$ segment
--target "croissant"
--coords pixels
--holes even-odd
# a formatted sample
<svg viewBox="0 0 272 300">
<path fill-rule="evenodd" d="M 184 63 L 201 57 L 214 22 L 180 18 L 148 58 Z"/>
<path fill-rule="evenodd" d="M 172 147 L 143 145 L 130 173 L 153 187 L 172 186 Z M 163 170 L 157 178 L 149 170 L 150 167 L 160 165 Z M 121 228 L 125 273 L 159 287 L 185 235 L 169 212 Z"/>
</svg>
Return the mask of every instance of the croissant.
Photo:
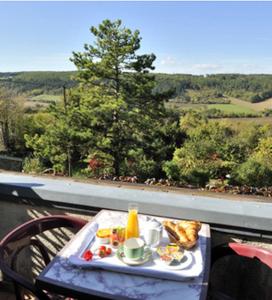
<svg viewBox="0 0 272 300">
<path fill-rule="evenodd" d="M 179 236 L 176 231 L 176 224 L 174 222 L 167 220 L 165 221 L 163 221 L 163 226 L 164 226 L 166 231 L 170 233 L 174 238 L 178 240 L 179 238 Z"/>
<path fill-rule="evenodd" d="M 179 227 L 177 228 L 183 228 L 186 233 L 187 237 L 190 241 L 195 241 L 198 237 L 198 231 L 200 230 L 201 226 L 200 222 L 196 221 L 180 221 L 182 222 L 178 222 L 177 226 Z"/>
<path fill-rule="evenodd" d="M 188 239 L 187 234 L 185 230 L 177 224 L 176 226 L 175 224 L 175 231 L 178 237 L 178 239 L 181 243 L 185 243 L 189 241 L 189 237 Z"/>
<path fill-rule="evenodd" d="M 169 234 L 169 237 L 171 241 L 181 245 L 182 246 L 187 249 L 191 248 L 195 245 L 198 238 L 198 232 L 201 228 L 201 223 L 197 221 L 180 221 L 176 223 L 172 221 L 167 220 L 163 222 L 165 229 Z"/>
<path fill-rule="evenodd" d="M 182 229 L 185 229 L 192 226 L 197 228 L 197 230 L 198 232 L 201 228 L 201 223 L 198 221 L 193 221 L 195 220 L 189 221 L 185 221 L 185 220 L 183 221 L 179 221 L 178 224 L 184 228 Z"/>
</svg>

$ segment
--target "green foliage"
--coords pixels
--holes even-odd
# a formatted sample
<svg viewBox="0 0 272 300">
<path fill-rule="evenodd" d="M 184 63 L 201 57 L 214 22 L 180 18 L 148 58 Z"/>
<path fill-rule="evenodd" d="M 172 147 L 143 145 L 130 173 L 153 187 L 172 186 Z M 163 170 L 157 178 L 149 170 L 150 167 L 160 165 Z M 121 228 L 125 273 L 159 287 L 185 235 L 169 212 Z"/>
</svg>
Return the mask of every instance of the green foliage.
<svg viewBox="0 0 272 300">
<path fill-rule="evenodd" d="M 85 45 L 85 53 L 74 53 L 73 61 L 79 69 L 78 78 L 83 88 L 80 92 L 81 100 L 89 102 L 88 106 L 95 114 L 92 119 L 95 123 L 93 142 L 90 151 L 100 149 L 113 157 L 114 174 L 119 175 L 126 170 L 126 162 L 133 150 L 139 152 L 143 151 L 138 160 L 137 165 L 144 165 L 144 168 L 151 168 L 154 163 L 154 155 L 160 156 L 158 146 L 162 144 L 163 134 L 161 126 L 165 123 L 164 119 L 168 116 L 164 107 L 165 96 L 158 94 L 154 95 L 153 90 L 156 79 L 147 72 L 153 69 L 154 54 L 136 55 L 140 47 L 140 37 L 138 31 L 133 32 L 129 29 L 122 27 L 121 20 L 113 21 L 105 20 L 96 28 L 92 26 L 91 31 L 96 39 L 95 45 Z"/>
<path fill-rule="evenodd" d="M 173 161 L 166 161 L 163 166 L 163 170 L 165 173 L 168 179 L 176 181 L 181 181 L 181 174 L 179 166 Z"/>
<path fill-rule="evenodd" d="M 164 163 L 164 171 L 169 179 L 176 180 L 189 184 L 200 185 L 204 185 L 211 179 L 224 178 L 228 174 L 232 174 L 231 178 L 232 182 L 242 184 L 250 184 L 254 185 L 253 178 L 257 176 L 261 178 L 256 184 L 260 185 L 262 180 L 266 184 L 270 183 L 269 175 L 272 168 L 272 135 L 271 126 L 262 126 L 252 125 L 239 131 L 235 130 L 230 126 L 221 122 L 209 121 L 199 112 L 191 111 L 181 121 L 182 130 L 185 130 L 187 137 L 182 147 L 176 149 L 172 160 Z"/>
<path fill-rule="evenodd" d="M 260 102 L 272 97 L 272 80 L 271 75 L 254 75 L 232 74 L 217 74 L 205 76 L 197 75 L 169 74 L 157 74 L 156 77 L 157 85 L 155 89 L 156 92 L 160 92 L 170 88 L 174 90 L 174 97 L 183 100 L 187 97 L 185 96 L 188 95 L 191 103 L 223 103 L 224 96 L 229 96 L 252 102 Z"/>
<path fill-rule="evenodd" d="M 45 128 L 44 134 L 30 136 L 26 136 L 27 146 L 33 149 L 35 156 L 48 161 L 61 172 L 67 172 L 68 161 L 76 163 L 87 157 L 98 160 L 97 155 L 107 157 L 112 164 L 105 169 L 103 161 L 100 167 L 87 171 L 98 177 L 102 172 L 111 172 L 115 175 L 119 175 L 129 172 L 137 172 L 140 176 L 147 177 L 149 172 L 159 175 L 163 159 L 169 159 L 175 147 L 175 140 L 179 132 L 178 125 L 178 116 L 174 113 L 166 111 L 164 103 L 170 93 L 154 94 L 155 78 L 148 72 L 154 69 L 153 65 L 155 54 L 137 54 L 141 39 L 137 30 L 133 32 L 122 26 L 121 20 L 113 21 L 105 20 L 97 27 L 90 28 L 96 42 L 92 45 L 84 45 L 84 52 L 74 52 L 72 60 L 78 68 L 77 79 L 80 85 L 70 93 L 66 100 L 64 107 L 59 104 L 51 104 L 50 113 L 55 119 Z M 133 152 L 140 155 L 132 158 L 135 160 L 133 169 L 129 169 L 127 164 Z"/>
<path fill-rule="evenodd" d="M 261 128 L 263 137 L 260 139 L 258 144 L 252 152 L 251 155 L 248 155 L 248 159 L 234 170 L 232 176 L 232 181 L 239 184 L 244 185 L 248 185 L 260 187 L 265 186 L 272 186 L 272 136 L 267 137 L 266 135 L 270 133 L 271 134 L 269 126 Z M 256 142 L 252 145 L 256 145 Z"/>
<path fill-rule="evenodd" d="M 33 173 L 37 174 L 41 173 L 44 169 L 43 165 L 41 163 L 40 159 L 36 157 L 26 157 L 23 162 L 23 168 L 24 172 L 29 173 Z"/>
<path fill-rule="evenodd" d="M 71 78 L 76 72 L 54 72 L 28 72 L 6 73 L 0 73 L 0 86 L 16 94 L 28 94 L 31 96 L 35 96 L 48 93 L 51 94 L 58 94 L 62 93 L 62 87 L 65 86 L 68 88 L 74 87 L 77 83 Z"/>
<path fill-rule="evenodd" d="M 108 175 L 113 174 L 113 157 L 105 152 L 97 151 L 87 156 L 89 157 L 83 161 L 86 163 L 88 163 L 88 167 L 84 169 L 82 173 L 88 176 L 89 177 L 98 177 L 102 175 Z"/>
<path fill-rule="evenodd" d="M 9 155 L 13 154 L 17 155 L 21 155 L 25 153 L 24 141 L 23 136 L 25 132 L 27 120 L 24 114 L 24 103 L 25 99 L 23 97 L 19 97 L 9 92 L 8 90 L 0 88 L 0 135 L 1 133 L 0 139 L 3 144 L 4 150 L 9 153 Z"/>
<path fill-rule="evenodd" d="M 270 136 L 271 137 L 266 137 L 261 139 L 256 150 L 253 154 L 253 158 L 257 161 L 268 167 L 268 168 L 272 170 L 272 137 Z"/>
<path fill-rule="evenodd" d="M 230 128 L 222 124 L 215 122 L 211 123 L 199 120 L 199 125 L 187 128 L 188 139 L 185 142 L 181 148 L 177 148 L 174 153 L 173 161 L 171 165 L 171 169 L 168 168 L 168 177 L 170 174 L 170 178 L 177 177 L 177 168 L 172 166 L 174 164 L 179 168 L 180 178 L 190 184 L 203 185 L 211 178 L 216 178 L 227 174 L 232 167 L 233 162 L 229 161 L 227 148 L 229 147 L 227 142 L 232 138 L 233 132 Z M 185 128 L 183 122 L 182 124 L 183 128 Z M 173 174 L 171 174 L 171 170 L 173 170 Z M 164 167 L 167 168 L 169 164 Z"/>
<path fill-rule="evenodd" d="M 148 159 L 146 155 L 143 150 L 143 149 L 138 148 L 136 149 L 131 149 L 128 153 L 127 157 L 125 161 L 126 174 L 130 175 L 131 176 L 136 176 L 142 179 L 144 179 L 152 177 L 157 177 L 158 173 L 159 173 L 160 165 L 157 163 L 152 159 Z"/>
<path fill-rule="evenodd" d="M 242 126 L 238 129 L 226 123 L 208 120 L 212 118 L 258 116 L 252 109 L 239 106 L 239 101 L 229 97 L 236 97 L 252 102 L 264 101 L 272 96 L 272 77 L 267 75 L 255 75 L 223 74 L 204 76 L 173 74 L 151 74 L 155 58 L 155 54 L 139 54 L 141 38 L 138 30 L 133 31 L 123 26 L 121 21 L 104 20 L 100 25 L 91 28 L 93 44 L 85 44 L 83 52 L 74 52 L 71 59 L 77 67 L 78 72 L 38 72 L 0 73 L 0 88 L 5 86 L 7 93 L 0 93 L 0 124 L 7 151 L 20 151 L 25 155 L 31 155 L 24 162 L 25 171 L 41 172 L 45 168 L 53 168 L 54 172 L 71 175 L 71 167 L 80 175 L 95 177 L 103 175 L 125 175 L 136 176 L 141 180 L 151 177 L 162 178 L 166 175 L 169 179 L 196 186 L 204 186 L 211 178 L 225 180 L 227 174 L 231 174 L 232 183 L 254 185 L 271 185 L 272 159 L 272 126 Z M 23 105 L 18 106 L 15 100 L 18 93 L 25 93 L 30 101 L 48 103 L 49 108 L 36 114 L 24 114 Z M 63 86 L 71 88 L 62 103 L 60 94 Z M 177 103 L 182 108 L 181 119 L 175 109 L 170 109 Z M 202 107 L 198 110 L 191 109 L 197 105 Z M 271 111 L 265 111 L 264 115 L 269 115 Z M 24 135 L 27 149 L 23 143 Z M 13 91 L 12 97 L 8 94 Z"/>
<path fill-rule="evenodd" d="M 246 185 L 258 187 L 271 186 L 272 184 L 272 168 L 270 168 L 264 164 L 258 161 L 253 158 L 251 158 L 245 162 L 238 167 L 232 175 L 233 179 L 234 182 L 239 184 L 242 185 Z"/>
<path fill-rule="evenodd" d="M 31 134 L 27 134 L 24 136 L 26 141 L 26 146 L 34 151 L 34 157 L 40 159 L 42 163 L 46 166 L 52 167 L 55 173 L 60 173 L 62 174 L 66 172 L 67 164 L 68 157 L 73 154 L 73 148 L 72 139 L 74 134 L 72 126 L 71 128 L 66 120 L 66 116 L 62 108 L 57 106 L 51 109 L 51 115 L 44 114 L 34 120 L 36 124 L 38 130 L 39 122 L 43 127 L 40 133 Z M 43 123 L 46 119 L 51 120 L 46 124 Z"/>
<path fill-rule="evenodd" d="M 156 74 L 156 84 L 154 87 L 153 92 L 158 94 L 168 92 L 169 90 L 173 91 L 172 97 L 179 103 L 226 104 L 230 102 L 229 97 L 234 97 L 254 103 L 263 101 L 272 97 L 272 79 L 271 75 L 255 74 L 257 75 L 231 74 L 217 74 L 205 76 L 196 75 L 174 74 Z M 76 76 L 76 72 L 21 72 L 17 73 L 0 73 L 0 86 L 12 91 L 16 94 L 20 94 L 24 93 L 30 96 L 36 96 L 44 94 L 57 95 L 62 94 L 62 87 L 65 86 L 68 88 L 76 87 L 77 83 L 73 78 Z"/>
</svg>

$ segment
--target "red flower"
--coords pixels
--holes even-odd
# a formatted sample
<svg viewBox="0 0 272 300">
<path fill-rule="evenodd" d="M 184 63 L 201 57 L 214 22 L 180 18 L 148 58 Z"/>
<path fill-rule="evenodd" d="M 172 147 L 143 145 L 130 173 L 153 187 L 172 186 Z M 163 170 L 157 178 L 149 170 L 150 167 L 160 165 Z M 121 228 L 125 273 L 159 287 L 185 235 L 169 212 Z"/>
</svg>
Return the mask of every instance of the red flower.
<svg viewBox="0 0 272 300">
<path fill-rule="evenodd" d="M 97 169 L 102 167 L 103 165 L 103 163 L 97 159 L 95 158 L 91 159 L 89 161 L 89 168 L 94 171 Z"/>
<path fill-rule="evenodd" d="M 91 261 L 93 257 L 93 253 L 89 250 L 88 250 L 84 252 L 83 256 L 84 260 L 89 261 L 90 259 Z"/>
</svg>

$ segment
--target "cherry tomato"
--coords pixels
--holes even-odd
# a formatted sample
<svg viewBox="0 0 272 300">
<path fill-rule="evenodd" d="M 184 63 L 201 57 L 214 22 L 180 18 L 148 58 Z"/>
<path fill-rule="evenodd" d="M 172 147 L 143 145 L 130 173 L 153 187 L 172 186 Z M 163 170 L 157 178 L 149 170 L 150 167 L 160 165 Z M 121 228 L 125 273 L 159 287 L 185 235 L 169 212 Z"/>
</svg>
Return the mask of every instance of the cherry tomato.
<svg viewBox="0 0 272 300">
<path fill-rule="evenodd" d="M 112 249 L 111 248 L 107 248 L 106 250 L 106 254 L 109 255 L 112 253 Z"/>
<path fill-rule="evenodd" d="M 99 250 L 101 250 L 105 252 L 106 250 L 106 246 L 102 245 L 99 247 Z"/>
<path fill-rule="evenodd" d="M 84 252 L 83 256 L 84 260 L 89 261 L 90 259 L 91 261 L 93 257 L 93 253 L 89 250 L 88 250 Z"/>
<path fill-rule="evenodd" d="M 98 255 L 102 258 L 106 256 L 106 252 L 104 250 L 100 249 L 99 250 Z"/>
</svg>

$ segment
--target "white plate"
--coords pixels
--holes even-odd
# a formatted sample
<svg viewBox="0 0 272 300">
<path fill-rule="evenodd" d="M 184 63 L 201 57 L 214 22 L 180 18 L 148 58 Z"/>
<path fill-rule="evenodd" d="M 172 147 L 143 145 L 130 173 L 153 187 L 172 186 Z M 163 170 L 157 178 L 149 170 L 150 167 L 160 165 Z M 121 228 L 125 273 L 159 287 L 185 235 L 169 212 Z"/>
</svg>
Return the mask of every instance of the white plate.
<svg viewBox="0 0 272 300">
<path fill-rule="evenodd" d="M 153 258 L 154 263 L 155 263 L 167 269 L 174 270 L 179 270 L 184 269 L 188 267 L 192 264 L 193 260 L 193 257 L 191 253 L 186 251 L 185 251 L 184 255 L 182 259 L 179 263 L 172 265 L 168 265 L 160 259 L 159 255 L 156 253 L 154 253 L 154 260 Z"/>
</svg>

